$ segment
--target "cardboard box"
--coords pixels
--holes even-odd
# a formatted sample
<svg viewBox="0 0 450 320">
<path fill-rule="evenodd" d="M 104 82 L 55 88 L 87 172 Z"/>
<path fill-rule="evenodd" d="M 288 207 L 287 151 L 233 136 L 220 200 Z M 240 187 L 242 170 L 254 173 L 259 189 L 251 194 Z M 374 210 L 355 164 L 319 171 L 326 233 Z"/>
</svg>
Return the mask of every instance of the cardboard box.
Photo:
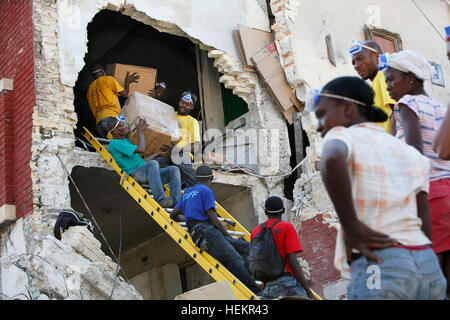
<svg viewBox="0 0 450 320">
<path fill-rule="evenodd" d="M 244 69 L 248 71 L 255 71 L 255 63 L 251 59 L 252 56 L 268 45 L 274 41 L 274 38 L 271 32 L 266 31 L 247 27 L 242 25 L 238 25 L 238 32 L 233 32 L 234 36 L 236 45 L 238 49 Z"/>
<path fill-rule="evenodd" d="M 175 297 L 175 300 L 237 300 L 231 289 L 227 281 L 223 280 L 224 281 L 215 282 L 211 284 L 186 292 Z"/>
<path fill-rule="evenodd" d="M 293 124 L 293 114 L 294 114 L 302 109 L 302 105 L 295 95 L 295 91 L 289 84 L 287 80 L 283 69 L 280 62 L 280 58 L 274 42 L 259 51 L 259 52 L 252 56 L 252 60 L 256 65 L 257 72 L 264 80 L 270 92 L 289 124 Z"/>
<path fill-rule="evenodd" d="M 107 65 L 106 71 L 107 75 L 111 75 L 120 83 L 122 87 L 125 87 L 125 82 L 127 71 L 130 74 L 137 73 L 140 77 L 137 83 L 130 84 L 129 89 L 129 96 L 135 92 L 139 92 L 143 94 L 148 95 L 150 90 L 154 89 L 156 83 L 157 75 L 157 69 L 147 67 L 115 63 Z"/>
<path fill-rule="evenodd" d="M 262 61 L 267 57 L 273 53 L 277 53 L 276 45 L 275 42 L 273 42 L 263 48 L 251 57 L 251 59 L 255 65 L 256 65 Z"/>
<path fill-rule="evenodd" d="M 140 118 L 146 119 L 148 126 L 144 133 L 146 144 L 144 156 L 148 156 L 155 152 L 160 151 L 160 148 L 165 144 L 175 145 L 180 139 L 179 129 L 175 111 L 172 107 L 158 100 L 135 91 L 127 100 L 125 105 L 119 114 L 127 117 L 127 122 L 130 128 L 130 134 L 128 138 L 132 143 L 137 145 L 139 141 L 137 130 L 137 125 Z"/>
</svg>

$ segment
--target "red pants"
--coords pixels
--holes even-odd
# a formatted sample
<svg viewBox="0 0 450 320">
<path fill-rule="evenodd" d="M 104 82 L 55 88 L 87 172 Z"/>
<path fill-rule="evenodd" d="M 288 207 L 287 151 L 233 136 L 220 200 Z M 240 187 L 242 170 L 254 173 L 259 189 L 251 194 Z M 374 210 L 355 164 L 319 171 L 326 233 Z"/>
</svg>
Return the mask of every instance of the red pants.
<svg viewBox="0 0 450 320">
<path fill-rule="evenodd" d="M 433 249 L 436 253 L 438 253 L 450 250 L 450 179 L 445 179 L 441 180 L 430 182 L 430 191 L 428 196 L 431 221 L 431 226 Z"/>
</svg>

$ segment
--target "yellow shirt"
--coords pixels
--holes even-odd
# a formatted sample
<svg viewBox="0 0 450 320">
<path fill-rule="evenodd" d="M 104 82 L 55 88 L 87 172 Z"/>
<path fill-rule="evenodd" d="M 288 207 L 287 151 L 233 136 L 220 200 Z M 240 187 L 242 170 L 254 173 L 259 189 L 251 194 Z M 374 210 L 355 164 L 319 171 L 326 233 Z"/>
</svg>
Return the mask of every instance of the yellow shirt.
<svg viewBox="0 0 450 320">
<path fill-rule="evenodd" d="M 382 123 L 377 123 L 384 128 L 387 133 L 390 133 L 391 120 L 390 119 L 392 112 L 392 108 L 391 110 L 390 104 L 395 105 L 396 101 L 391 98 L 387 89 L 386 81 L 385 80 L 385 76 L 383 72 L 379 71 L 374 79 L 372 83 L 372 88 L 375 94 L 374 101 L 374 105 L 382 110 L 388 115 L 389 119 Z"/>
<path fill-rule="evenodd" d="M 117 81 L 114 77 L 110 76 L 101 76 L 92 82 L 89 87 L 87 93 L 87 97 L 90 107 L 95 118 L 97 123 L 101 120 L 105 118 L 110 116 L 115 117 L 121 112 L 121 108 L 118 97 L 118 93 L 124 90 L 124 89 Z"/>
<path fill-rule="evenodd" d="M 187 145 L 197 142 L 201 142 L 200 134 L 199 125 L 196 119 L 188 115 L 186 116 L 181 115 L 177 114 L 176 116 L 177 118 L 178 124 L 180 131 L 180 140 L 176 146 L 181 149 Z M 190 154 L 192 159 L 194 157 Z"/>
</svg>

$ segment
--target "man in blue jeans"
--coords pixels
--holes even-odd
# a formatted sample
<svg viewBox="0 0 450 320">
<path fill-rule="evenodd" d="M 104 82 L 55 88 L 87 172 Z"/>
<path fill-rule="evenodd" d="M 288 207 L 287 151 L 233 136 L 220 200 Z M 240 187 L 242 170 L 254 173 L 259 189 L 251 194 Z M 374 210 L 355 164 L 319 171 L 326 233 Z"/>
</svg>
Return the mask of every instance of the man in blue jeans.
<svg viewBox="0 0 450 320">
<path fill-rule="evenodd" d="M 219 261 L 233 274 L 249 288 L 253 293 L 258 294 L 261 290 L 249 273 L 247 260 L 249 245 L 247 241 L 240 239 L 234 239 L 228 234 L 226 229 L 218 219 L 216 211 L 214 194 L 210 188 L 213 178 L 212 170 L 207 166 L 200 166 L 196 171 L 196 178 L 197 184 L 187 189 L 171 214 L 172 219 L 179 221 L 178 216 L 183 214 L 190 234 L 194 243 L 201 249 L 206 251 Z"/>
<path fill-rule="evenodd" d="M 280 297 L 295 296 L 306 298 L 314 299 L 312 292 L 305 278 L 301 267 L 297 259 L 297 254 L 303 251 L 297 232 L 293 224 L 287 221 L 281 221 L 282 215 L 285 211 L 284 205 L 282 199 L 276 196 L 271 196 L 265 202 L 264 209 L 268 219 L 265 222 L 265 228 L 271 228 L 272 235 L 281 257 L 284 262 L 285 272 L 277 278 L 265 283 L 264 288 L 260 295 L 264 299 L 275 299 Z M 262 225 L 258 225 L 251 233 L 251 240 L 262 231 Z"/>
<path fill-rule="evenodd" d="M 154 158 L 164 154 L 164 152 L 157 152 L 143 159 L 138 155 L 145 152 L 145 144 L 146 146 L 144 132 L 147 125 L 144 119 L 140 119 L 137 129 L 139 137 L 138 145 L 132 144 L 127 138 L 130 130 L 124 118 L 110 118 L 107 123 L 107 128 L 114 138 L 110 141 L 109 148 L 110 152 L 120 168 L 133 177 L 139 183 L 148 183 L 155 199 L 163 208 L 171 208 L 177 203 L 181 196 L 181 179 L 179 169 L 175 166 L 170 166 L 166 168 L 160 169 L 159 164 Z M 163 185 L 168 182 L 170 189 L 170 197 L 165 196 Z"/>
</svg>

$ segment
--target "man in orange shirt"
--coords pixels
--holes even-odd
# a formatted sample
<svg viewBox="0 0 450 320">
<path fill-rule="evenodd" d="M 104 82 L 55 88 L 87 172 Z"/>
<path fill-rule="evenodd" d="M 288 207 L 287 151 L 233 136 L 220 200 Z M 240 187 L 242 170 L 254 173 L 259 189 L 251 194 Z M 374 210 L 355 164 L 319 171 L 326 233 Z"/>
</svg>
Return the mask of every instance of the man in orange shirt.
<svg viewBox="0 0 450 320">
<path fill-rule="evenodd" d="M 92 66 L 91 73 L 95 80 L 90 85 L 87 92 L 87 97 L 91 110 L 96 121 L 97 127 L 96 127 L 100 137 L 106 138 L 108 131 L 106 125 L 109 118 L 114 118 L 118 116 L 121 110 L 120 101 L 119 103 L 118 95 L 127 98 L 129 93 L 129 85 L 134 82 L 138 82 L 139 76 L 135 73 L 131 74 L 127 73 L 125 81 L 125 89 L 120 85 L 115 78 L 111 76 L 107 76 L 101 65 L 96 65 Z"/>
</svg>

